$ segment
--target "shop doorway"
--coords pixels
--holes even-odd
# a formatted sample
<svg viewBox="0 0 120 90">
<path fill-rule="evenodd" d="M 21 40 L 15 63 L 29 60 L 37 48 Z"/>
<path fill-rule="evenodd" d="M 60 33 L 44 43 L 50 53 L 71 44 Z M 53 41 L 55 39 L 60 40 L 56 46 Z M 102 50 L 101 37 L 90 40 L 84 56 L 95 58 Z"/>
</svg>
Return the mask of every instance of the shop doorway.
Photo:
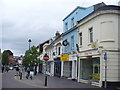
<svg viewBox="0 0 120 90">
<path fill-rule="evenodd" d="M 91 79 L 95 81 L 99 81 L 100 77 L 100 58 L 96 57 L 98 58 L 93 58 L 81 59 L 80 62 L 80 79 L 87 80 L 91 80 Z"/>
</svg>

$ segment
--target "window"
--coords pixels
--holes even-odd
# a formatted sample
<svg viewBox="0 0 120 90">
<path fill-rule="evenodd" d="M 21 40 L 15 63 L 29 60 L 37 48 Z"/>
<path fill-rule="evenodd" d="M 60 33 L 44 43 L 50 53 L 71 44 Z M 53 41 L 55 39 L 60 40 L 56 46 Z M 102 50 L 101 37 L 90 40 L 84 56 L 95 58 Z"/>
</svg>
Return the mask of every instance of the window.
<svg viewBox="0 0 120 90">
<path fill-rule="evenodd" d="M 56 54 L 54 55 L 57 55 L 57 47 L 55 47 Z"/>
<path fill-rule="evenodd" d="M 68 23 L 65 23 L 65 29 L 67 32 L 68 28 Z"/>
<path fill-rule="evenodd" d="M 93 28 L 89 28 L 89 39 L 90 43 L 93 42 Z"/>
<path fill-rule="evenodd" d="M 60 55 L 60 49 L 62 48 L 58 47 L 58 55 Z"/>
<path fill-rule="evenodd" d="M 82 45 L 82 32 L 79 34 L 80 38 L 80 45 Z"/>
<path fill-rule="evenodd" d="M 73 51 L 74 47 L 74 36 L 71 36 L 71 48 Z"/>
<path fill-rule="evenodd" d="M 74 16 L 71 20 L 71 27 L 75 26 L 74 25 Z"/>
</svg>

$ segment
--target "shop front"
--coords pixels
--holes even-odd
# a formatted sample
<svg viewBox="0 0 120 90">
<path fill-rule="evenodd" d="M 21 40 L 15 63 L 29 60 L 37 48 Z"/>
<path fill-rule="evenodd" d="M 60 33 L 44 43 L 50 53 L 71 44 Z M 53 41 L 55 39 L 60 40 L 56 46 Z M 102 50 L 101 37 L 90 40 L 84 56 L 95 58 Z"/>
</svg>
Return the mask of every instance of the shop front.
<svg viewBox="0 0 120 90">
<path fill-rule="evenodd" d="M 63 68 L 63 76 L 67 78 L 71 78 L 72 76 L 72 61 L 64 61 Z"/>
<path fill-rule="evenodd" d="M 80 81 L 83 82 L 81 81 L 88 83 L 95 83 L 93 82 L 98 83 L 99 83 L 100 77 L 100 57 L 93 57 L 95 58 L 91 57 L 89 57 L 82 59 L 81 57 L 80 62 Z"/>
<path fill-rule="evenodd" d="M 61 64 L 60 57 L 58 57 L 54 59 L 54 76 L 59 77 L 61 77 Z"/>
</svg>

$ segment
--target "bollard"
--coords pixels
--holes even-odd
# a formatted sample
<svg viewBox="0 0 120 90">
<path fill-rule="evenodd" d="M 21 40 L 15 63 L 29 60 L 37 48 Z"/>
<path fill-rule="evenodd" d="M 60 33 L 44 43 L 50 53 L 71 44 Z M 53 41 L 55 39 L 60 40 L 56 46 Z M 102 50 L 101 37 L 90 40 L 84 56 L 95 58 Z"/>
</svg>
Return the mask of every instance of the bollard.
<svg viewBox="0 0 120 90">
<path fill-rule="evenodd" d="M 45 86 L 47 86 L 47 74 L 45 77 Z"/>
</svg>

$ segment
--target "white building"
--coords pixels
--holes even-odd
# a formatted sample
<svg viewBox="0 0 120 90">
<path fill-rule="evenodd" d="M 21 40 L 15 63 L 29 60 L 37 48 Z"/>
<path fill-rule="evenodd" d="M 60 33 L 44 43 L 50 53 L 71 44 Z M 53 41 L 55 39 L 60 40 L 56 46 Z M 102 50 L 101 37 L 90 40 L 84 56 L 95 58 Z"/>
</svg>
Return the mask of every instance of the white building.
<svg viewBox="0 0 120 90">
<path fill-rule="evenodd" d="M 120 0 L 118 3 L 119 7 L 120 5 Z"/>
<path fill-rule="evenodd" d="M 78 82 L 83 82 L 87 83 L 89 82 L 94 85 L 100 86 L 100 87 L 104 86 L 104 82 L 106 78 L 107 81 L 107 85 L 109 87 L 108 85 L 112 85 L 110 86 L 112 87 L 116 86 L 117 88 L 120 83 L 120 58 L 119 60 L 120 52 L 120 48 L 118 44 L 120 44 L 118 41 L 118 32 L 120 28 L 120 25 L 118 21 L 120 18 L 120 7 L 116 6 L 106 6 L 101 8 L 100 8 L 93 13 L 84 18 L 83 20 L 79 21 L 77 27 L 78 25 L 79 31 L 78 29 L 79 35 L 79 51 L 80 51 L 78 55 L 79 55 L 79 73 Z M 105 74 L 105 62 L 104 57 L 105 51 L 107 54 L 107 74 Z M 106 77 L 104 76 L 107 75 Z"/>
<path fill-rule="evenodd" d="M 49 61 L 48 59 L 47 63 L 48 61 L 47 66 L 47 74 L 51 76 L 56 76 L 61 77 L 61 66 L 60 55 L 62 52 L 61 45 L 62 47 L 61 40 L 61 36 L 59 32 L 57 31 L 55 35 L 55 38 L 54 36 L 52 40 L 51 38 L 51 42 L 45 49 L 45 50 L 49 57 Z"/>
</svg>

